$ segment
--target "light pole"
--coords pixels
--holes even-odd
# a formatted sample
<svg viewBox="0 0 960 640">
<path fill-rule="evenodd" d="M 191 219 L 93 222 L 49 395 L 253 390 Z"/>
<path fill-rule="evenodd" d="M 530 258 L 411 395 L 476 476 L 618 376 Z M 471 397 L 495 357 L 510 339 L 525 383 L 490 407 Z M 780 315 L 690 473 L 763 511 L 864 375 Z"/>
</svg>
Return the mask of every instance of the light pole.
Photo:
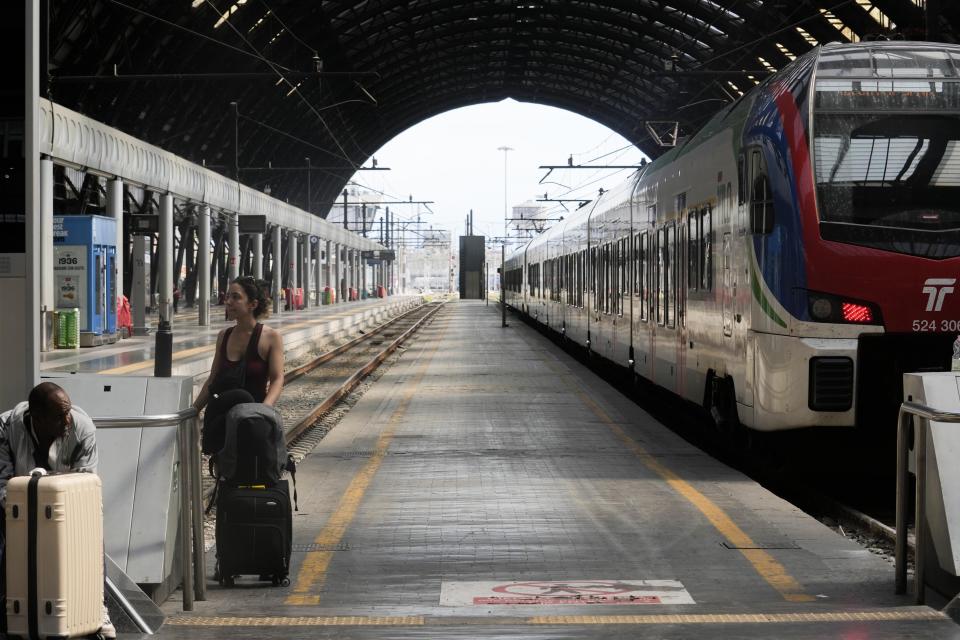
<svg viewBox="0 0 960 640">
<path fill-rule="evenodd" d="M 501 266 L 501 282 L 502 284 L 505 274 L 505 248 L 508 235 L 507 189 L 507 153 L 515 149 L 508 146 L 502 146 L 497 149 L 504 152 L 504 235 L 502 247 Z M 502 327 L 506 327 L 506 307 L 504 291 L 501 284 L 500 301 L 501 305 L 501 313 Z"/>
<path fill-rule="evenodd" d="M 498 147 L 498 151 L 503 151 L 504 155 L 504 236 L 505 240 L 508 235 L 507 226 L 508 228 L 507 198 L 507 180 L 508 176 L 507 169 L 507 156 L 508 152 L 515 150 L 508 146 L 502 146 Z"/>
</svg>

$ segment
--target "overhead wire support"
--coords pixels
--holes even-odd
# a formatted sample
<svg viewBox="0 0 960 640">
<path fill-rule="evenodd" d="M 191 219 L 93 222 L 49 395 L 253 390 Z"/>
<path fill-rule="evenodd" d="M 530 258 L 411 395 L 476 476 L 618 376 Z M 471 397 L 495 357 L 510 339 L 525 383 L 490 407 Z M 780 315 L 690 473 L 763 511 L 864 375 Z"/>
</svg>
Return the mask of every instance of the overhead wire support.
<svg viewBox="0 0 960 640">
<path fill-rule="evenodd" d="M 239 171 L 324 171 L 322 172 L 347 170 L 356 171 L 388 171 L 393 169 L 387 167 L 365 167 L 363 166 L 356 168 L 348 166 L 319 166 L 315 165 L 305 166 L 276 166 L 268 165 L 266 166 L 256 166 L 240 167 Z"/>
<path fill-rule="evenodd" d="M 640 169 L 641 165 L 568 165 L 540 165 L 538 169 L 547 169 L 551 170 L 558 169 Z"/>
<path fill-rule="evenodd" d="M 51 75 L 50 80 L 55 83 L 123 82 L 138 81 L 185 81 L 196 80 L 200 81 L 217 80 L 254 80 L 263 79 L 276 80 L 277 74 L 270 72 L 212 72 L 190 73 L 145 73 L 123 74 L 118 73 L 115 65 L 113 74 L 79 75 Z M 307 78 L 317 76 L 371 76 L 380 77 L 379 72 L 373 71 L 356 72 L 352 71 L 334 72 L 317 72 L 285 71 L 285 77 L 295 79 Z"/>
</svg>

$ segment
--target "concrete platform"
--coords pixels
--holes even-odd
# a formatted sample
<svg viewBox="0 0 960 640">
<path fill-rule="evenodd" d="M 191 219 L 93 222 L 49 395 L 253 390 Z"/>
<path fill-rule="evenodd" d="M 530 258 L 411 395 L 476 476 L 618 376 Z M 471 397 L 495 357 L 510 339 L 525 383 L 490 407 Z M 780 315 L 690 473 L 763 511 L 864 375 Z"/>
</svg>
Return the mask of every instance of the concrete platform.
<svg viewBox="0 0 960 640">
<path fill-rule="evenodd" d="M 326 339 L 337 339 L 371 323 L 381 322 L 400 311 L 413 307 L 421 301 L 421 296 L 394 296 L 386 299 L 369 299 L 272 315 L 265 321 L 283 335 L 286 356 L 288 360 L 310 349 L 316 342 Z M 114 344 L 88 348 L 55 350 L 41 354 L 41 372 L 96 372 L 115 375 L 153 375 L 154 334 L 147 336 L 124 339 Z M 187 310 L 175 315 L 173 323 L 173 353 L 172 375 L 194 376 L 205 379 L 213 360 L 217 336 L 220 330 L 234 323 L 225 320 L 223 306 L 213 306 L 211 310 L 211 323 L 205 327 L 198 326 L 198 310 Z M 151 325 L 157 325 L 155 317 Z"/>
<path fill-rule="evenodd" d="M 300 511 L 295 518 L 292 586 L 273 588 L 244 578 L 231 590 L 210 583 L 209 598 L 185 615 L 174 600 L 164 606 L 170 618 L 157 637 L 166 639 L 251 638 L 621 638 L 960 638 L 960 628 L 935 609 L 910 606 L 910 597 L 893 595 L 893 565 L 856 545 L 680 439 L 540 335 L 516 320 L 503 330 L 495 306 L 463 301 L 451 303 L 301 465 L 298 475 Z"/>
</svg>

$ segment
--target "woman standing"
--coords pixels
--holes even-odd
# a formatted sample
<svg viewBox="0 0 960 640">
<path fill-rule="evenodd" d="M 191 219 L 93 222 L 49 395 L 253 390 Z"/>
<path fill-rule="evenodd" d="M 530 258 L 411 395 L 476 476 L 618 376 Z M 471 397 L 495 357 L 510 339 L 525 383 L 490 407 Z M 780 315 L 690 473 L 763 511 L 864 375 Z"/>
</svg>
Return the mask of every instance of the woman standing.
<svg viewBox="0 0 960 640">
<path fill-rule="evenodd" d="M 273 406 L 280 395 L 283 385 L 284 352 L 281 334 L 258 321 L 268 316 L 271 302 L 267 288 L 251 277 L 241 277 L 231 282 L 225 297 L 227 318 L 235 320 L 236 324 L 221 331 L 218 337 L 216 351 L 209 376 L 200 391 L 193 406 L 199 411 L 209 404 L 204 420 L 203 439 L 203 453 L 215 453 L 223 447 L 225 414 L 235 405 L 246 402 L 260 402 Z"/>
</svg>

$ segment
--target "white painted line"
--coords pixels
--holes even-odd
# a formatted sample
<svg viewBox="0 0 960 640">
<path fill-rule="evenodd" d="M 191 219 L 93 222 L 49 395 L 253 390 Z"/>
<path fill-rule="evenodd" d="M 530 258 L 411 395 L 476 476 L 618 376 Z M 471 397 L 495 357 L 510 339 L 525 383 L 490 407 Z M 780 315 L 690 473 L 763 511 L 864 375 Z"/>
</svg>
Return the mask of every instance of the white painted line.
<svg viewBox="0 0 960 640">
<path fill-rule="evenodd" d="M 556 580 L 501 582 L 441 582 L 440 606 L 513 605 L 664 605 L 696 604 L 681 582 L 674 580 L 602 580 Z"/>
</svg>

